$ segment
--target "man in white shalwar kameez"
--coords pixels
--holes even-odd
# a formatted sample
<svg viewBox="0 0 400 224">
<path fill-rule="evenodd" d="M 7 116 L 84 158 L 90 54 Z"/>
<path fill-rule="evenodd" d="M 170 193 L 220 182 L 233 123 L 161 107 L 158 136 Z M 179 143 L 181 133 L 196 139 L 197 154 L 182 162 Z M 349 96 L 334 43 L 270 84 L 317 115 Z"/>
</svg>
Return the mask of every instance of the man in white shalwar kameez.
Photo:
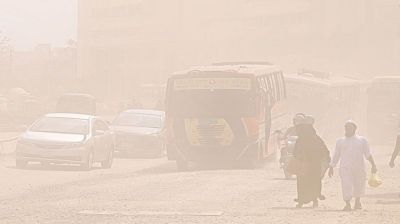
<svg viewBox="0 0 400 224">
<path fill-rule="evenodd" d="M 350 211 L 351 207 L 350 202 L 354 196 L 355 200 L 354 209 L 362 209 L 360 198 L 365 194 L 366 178 L 367 174 L 364 162 L 366 158 L 372 165 L 371 172 L 376 174 L 377 169 L 373 158 L 371 154 L 368 142 L 363 136 L 356 135 L 357 125 L 352 121 L 347 121 L 345 125 L 345 137 L 339 139 L 336 144 L 336 147 L 331 164 L 330 163 L 329 176 L 333 177 L 333 169 L 338 163 L 340 160 L 340 174 L 342 185 L 342 190 L 343 198 L 346 203 L 346 205 L 343 210 L 346 211 Z"/>
</svg>

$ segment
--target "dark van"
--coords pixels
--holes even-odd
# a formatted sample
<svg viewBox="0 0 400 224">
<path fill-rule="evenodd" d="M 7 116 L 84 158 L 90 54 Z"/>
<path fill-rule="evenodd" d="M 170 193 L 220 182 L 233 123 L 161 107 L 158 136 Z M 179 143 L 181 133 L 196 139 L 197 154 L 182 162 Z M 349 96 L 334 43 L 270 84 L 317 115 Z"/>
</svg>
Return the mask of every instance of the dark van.
<svg viewBox="0 0 400 224">
<path fill-rule="evenodd" d="M 60 97 L 57 103 L 56 108 L 56 112 L 63 113 L 74 113 L 79 114 L 96 115 L 96 101 L 94 97 L 88 94 L 80 94 L 73 93 L 69 94 L 65 94 Z"/>
</svg>

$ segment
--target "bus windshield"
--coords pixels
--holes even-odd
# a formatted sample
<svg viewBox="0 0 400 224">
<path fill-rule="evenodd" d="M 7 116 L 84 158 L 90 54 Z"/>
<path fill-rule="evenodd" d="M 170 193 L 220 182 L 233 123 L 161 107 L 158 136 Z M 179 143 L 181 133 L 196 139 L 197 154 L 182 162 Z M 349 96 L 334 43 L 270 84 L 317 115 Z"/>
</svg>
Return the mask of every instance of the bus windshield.
<svg viewBox="0 0 400 224">
<path fill-rule="evenodd" d="M 214 116 L 226 116 L 239 115 L 243 117 L 256 115 L 256 97 L 254 89 L 252 89 L 252 79 L 247 77 L 204 77 L 202 78 L 187 78 L 175 79 L 171 84 L 172 93 L 169 100 L 169 112 L 177 116 L 191 117 Z"/>
<path fill-rule="evenodd" d="M 256 111 L 256 100 L 254 95 L 249 92 L 246 92 L 234 90 L 216 90 L 212 91 L 208 90 L 192 90 L 188 91 L 181 91 L 173 93 L 170 104 L 169 112 L 179 116 L 197 116 L 195 117 L 204 116 L 221 116 L 240 115 L 241 117 L 254 116 Z"/>
</svg>

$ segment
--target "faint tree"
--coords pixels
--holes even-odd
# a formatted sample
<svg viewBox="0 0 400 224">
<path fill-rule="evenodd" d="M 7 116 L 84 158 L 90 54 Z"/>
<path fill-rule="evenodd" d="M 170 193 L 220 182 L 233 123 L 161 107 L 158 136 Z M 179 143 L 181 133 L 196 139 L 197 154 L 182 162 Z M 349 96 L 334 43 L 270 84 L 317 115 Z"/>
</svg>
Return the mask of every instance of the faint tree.
<svg viewBox="0 0 400 224">
<path fill-rule="evenodd" d="M 3 87 L 5 83 L 6 79 L 5 79 L 11 70 L 12 56 L 12 52 L 11 48 L 10 39 L 0 31 L 0 83 L 1 87 Z"/>
<path fill-rule="evenodd" d="M 0 55 L 2 58 L 8 54 L 9 54 L 10 50 L 10 39 L 6 36 L 3 34 L 2 35 L 2 31 L 0 31 Z"/>
</svg>

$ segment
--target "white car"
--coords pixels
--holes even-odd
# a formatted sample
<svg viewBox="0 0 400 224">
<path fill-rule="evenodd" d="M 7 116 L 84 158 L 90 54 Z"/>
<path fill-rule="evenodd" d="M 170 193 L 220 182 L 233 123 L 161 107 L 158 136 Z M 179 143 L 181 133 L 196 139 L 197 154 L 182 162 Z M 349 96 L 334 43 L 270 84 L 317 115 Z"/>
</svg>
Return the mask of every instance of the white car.
<svg viewBox="0 0 400 224">
<path fill-rule="evenodd" d="M 115 133 L 116 151 L 129 156 L 144 156 L 159 157 L 165 155 L 165 142 L 163 134 L 164 124 L 164 118 L 165 116 L 163 111 L 151 110 L 137 110 L 127 110 L 120 113 L 112 123 L 112 128 Z"/>
<path fill-rule="evenodd" d="M 91 170 L 94 162 L 101 162 L 102 168 L 111 168 L 113 160 L 114 150 L 114 138 L 113 133 L 110 129 L 106 121 L 98 117 L 90 115 L 59 113 L 52 114 L 48 114 L 37 120 L 20 138 L 17 142 L 16 153 L 16 166 L 19 168 L 25 168 L 29 162 L 40 162 L 43 164 L 55 163 L 60 164 L 80 164 L 85 170 Z"/>
</svg>

